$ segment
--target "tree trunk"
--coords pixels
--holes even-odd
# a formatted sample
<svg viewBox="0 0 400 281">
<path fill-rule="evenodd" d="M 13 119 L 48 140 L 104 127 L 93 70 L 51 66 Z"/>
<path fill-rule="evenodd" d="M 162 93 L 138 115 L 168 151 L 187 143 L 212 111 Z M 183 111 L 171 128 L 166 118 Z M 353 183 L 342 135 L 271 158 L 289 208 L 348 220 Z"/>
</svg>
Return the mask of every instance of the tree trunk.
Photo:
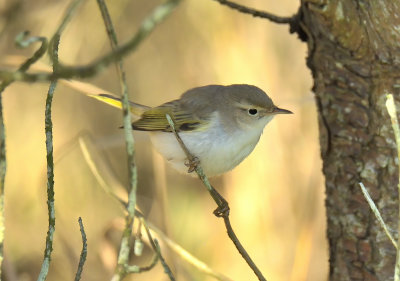
<svg viewBox="0 0 400 281">
<path fill-rule="evenodd" d="M 391 92 L 399 101 L 400 77 L 400 0 L 319 0 L 309 1 L 303 0 L 301 10 L 302 28 L 306 34 L 309 48 L 308 65 L 312 71 L 314 82 L 314 91 L 319 110 L 319 120 L 321 153 L 323 160 L 323 170 L 326 180 L 326 202 L 328 226 L 327 231 L 330 249 L 330 271 L 329 280 L 393 280 L 395 256 L 396 251 L 378 224 L 360 190 L 359 181 L 364 183 L 381 212 L 385 221 L 391 229 L 397 229 L 398 205 L 398 194 L 397 190 L 398 176 L 395 142 L 390 120 L 385 107 L 385 92 Z"/>
</svg>

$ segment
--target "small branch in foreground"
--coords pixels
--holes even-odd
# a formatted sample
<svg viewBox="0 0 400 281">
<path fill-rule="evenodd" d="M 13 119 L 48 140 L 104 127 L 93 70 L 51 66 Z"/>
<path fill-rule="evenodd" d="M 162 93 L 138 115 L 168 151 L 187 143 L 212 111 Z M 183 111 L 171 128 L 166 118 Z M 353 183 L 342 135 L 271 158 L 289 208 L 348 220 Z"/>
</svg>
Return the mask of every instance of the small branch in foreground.
<svg viewBox="0 0 400 281">
<path fill-rule="evenodd" d="M 85 263 L 87 255 L 87 240 L 86 235 L 81 217 L 79 217 L 78 222 L 79 223 L 82 240 L 82 248 L 80 256 L 80 258 L 77 271 L 75 277 L 74 281 L 78 281 L 81 279 L 81 275 L 83 270 L 83 267 Z"/>
<path fill-rule="evenodd" d="M 229 207 L 227 201 L 212 187 L 202 169 L 200 163 L 196 163 L 196 167 L 195 170 L 199 177 L 207 188 L 210 194 L 219 207 L 213 213 L 218 217 L 222 217 L 224 220 L 225 226 L 229 237 L 232 241 L 236 247 L 238 251 L 249 266 L 253 271 L 260 281 L 266 281 L 265 277 L 262 274 L 238 239 L 231 225 L 229 217 Z M 176 130 L 175 125 L 170 115 L 166 114 L 166 118 L 168 121 L 172 131 L 176 138 L 186 155 L 189 161 L 195 159 L 196 159 L 189 151 Z"/>
<path fill-rule="evenodd" d="M 277 16 L 271 13 L 254 9 L 226 0 L 213 0 L 223 5 L 227 6 L 242 13 L 249 14 L 253 16 L 254 17 L 258 17 L 267 19 L 275 23 L 282 24 L 290 24 L 297 20 L 297 15 L 295 15 L 291 17 L 283 17 Z"/>
</svg>

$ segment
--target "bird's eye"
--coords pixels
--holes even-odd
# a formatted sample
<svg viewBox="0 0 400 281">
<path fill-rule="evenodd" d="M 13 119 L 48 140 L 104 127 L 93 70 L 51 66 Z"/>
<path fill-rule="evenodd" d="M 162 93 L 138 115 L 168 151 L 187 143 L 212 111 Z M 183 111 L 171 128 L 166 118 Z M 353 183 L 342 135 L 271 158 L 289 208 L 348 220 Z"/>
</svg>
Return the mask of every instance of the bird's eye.
<svg viewBox="0 0 400 281">
<path fill-rule="evenodd" d="M 258 110 L 254 108 L 250 108 L 248 111 L 249 115 L 250 115 L 254 116 L 258 114 Z"/>
</svg>

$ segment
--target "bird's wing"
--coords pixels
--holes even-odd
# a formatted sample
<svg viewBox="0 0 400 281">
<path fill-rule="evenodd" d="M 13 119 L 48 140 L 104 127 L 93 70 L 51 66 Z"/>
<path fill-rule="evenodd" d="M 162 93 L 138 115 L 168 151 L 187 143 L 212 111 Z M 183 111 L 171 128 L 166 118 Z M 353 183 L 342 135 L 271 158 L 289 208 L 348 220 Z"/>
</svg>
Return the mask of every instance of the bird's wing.
<svg viewBox="0 0 400 281">
<path fill-rule="evenodd" d="M 202 130 L 207 127 L 209 120 L 201 119 L 188 111 L 184 109 L 180 106 L 178 101 L 173 101 L 162 105 L 145 111 L 142 115 L 140 119 L 132 123 L 132 127 L 136 130 L 149 131 L 159 131 L 170 132 L 172 131 L 168 122 L 166 118 L 166 114 L 170 115 L 175 125 L 176 131 L 197 131 Z"/>
</svg>

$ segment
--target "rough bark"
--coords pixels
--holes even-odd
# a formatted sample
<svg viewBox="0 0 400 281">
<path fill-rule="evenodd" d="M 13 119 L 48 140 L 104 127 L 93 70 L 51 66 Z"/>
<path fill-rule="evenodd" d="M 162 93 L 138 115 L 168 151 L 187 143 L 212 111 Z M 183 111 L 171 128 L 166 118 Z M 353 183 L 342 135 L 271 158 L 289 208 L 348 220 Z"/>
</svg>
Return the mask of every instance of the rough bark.
<svg viewBox="0 0 400 281">
<path fill-rule="evenodd" d="M 393 230 L 397 229 L 398 203 L 397 185 L 398 181 L 397 167 L 398 163 L 391 123 L 385 107 L 385 91 L 393 93 L 396 100 L 400 102 L 400 0 L 343 0 L 307 1 L 303 0 L 301 8 L 301 20 L 303 29 L 307 35 L 309 49 L 308 64 L 313 74 L 315 96 L 319 110 L 319 120 L 321 153 L 323 160 L 323 170 L 326 180 L 326 202 L 328 226 L 328 237 L 330 249 L 330 280 L 393 280 L 395 254 L 395 250 L 376 221 L 360 190 L 358 183 L 363 182 L 382 213 L 384 219 Z"/>
</svg>

